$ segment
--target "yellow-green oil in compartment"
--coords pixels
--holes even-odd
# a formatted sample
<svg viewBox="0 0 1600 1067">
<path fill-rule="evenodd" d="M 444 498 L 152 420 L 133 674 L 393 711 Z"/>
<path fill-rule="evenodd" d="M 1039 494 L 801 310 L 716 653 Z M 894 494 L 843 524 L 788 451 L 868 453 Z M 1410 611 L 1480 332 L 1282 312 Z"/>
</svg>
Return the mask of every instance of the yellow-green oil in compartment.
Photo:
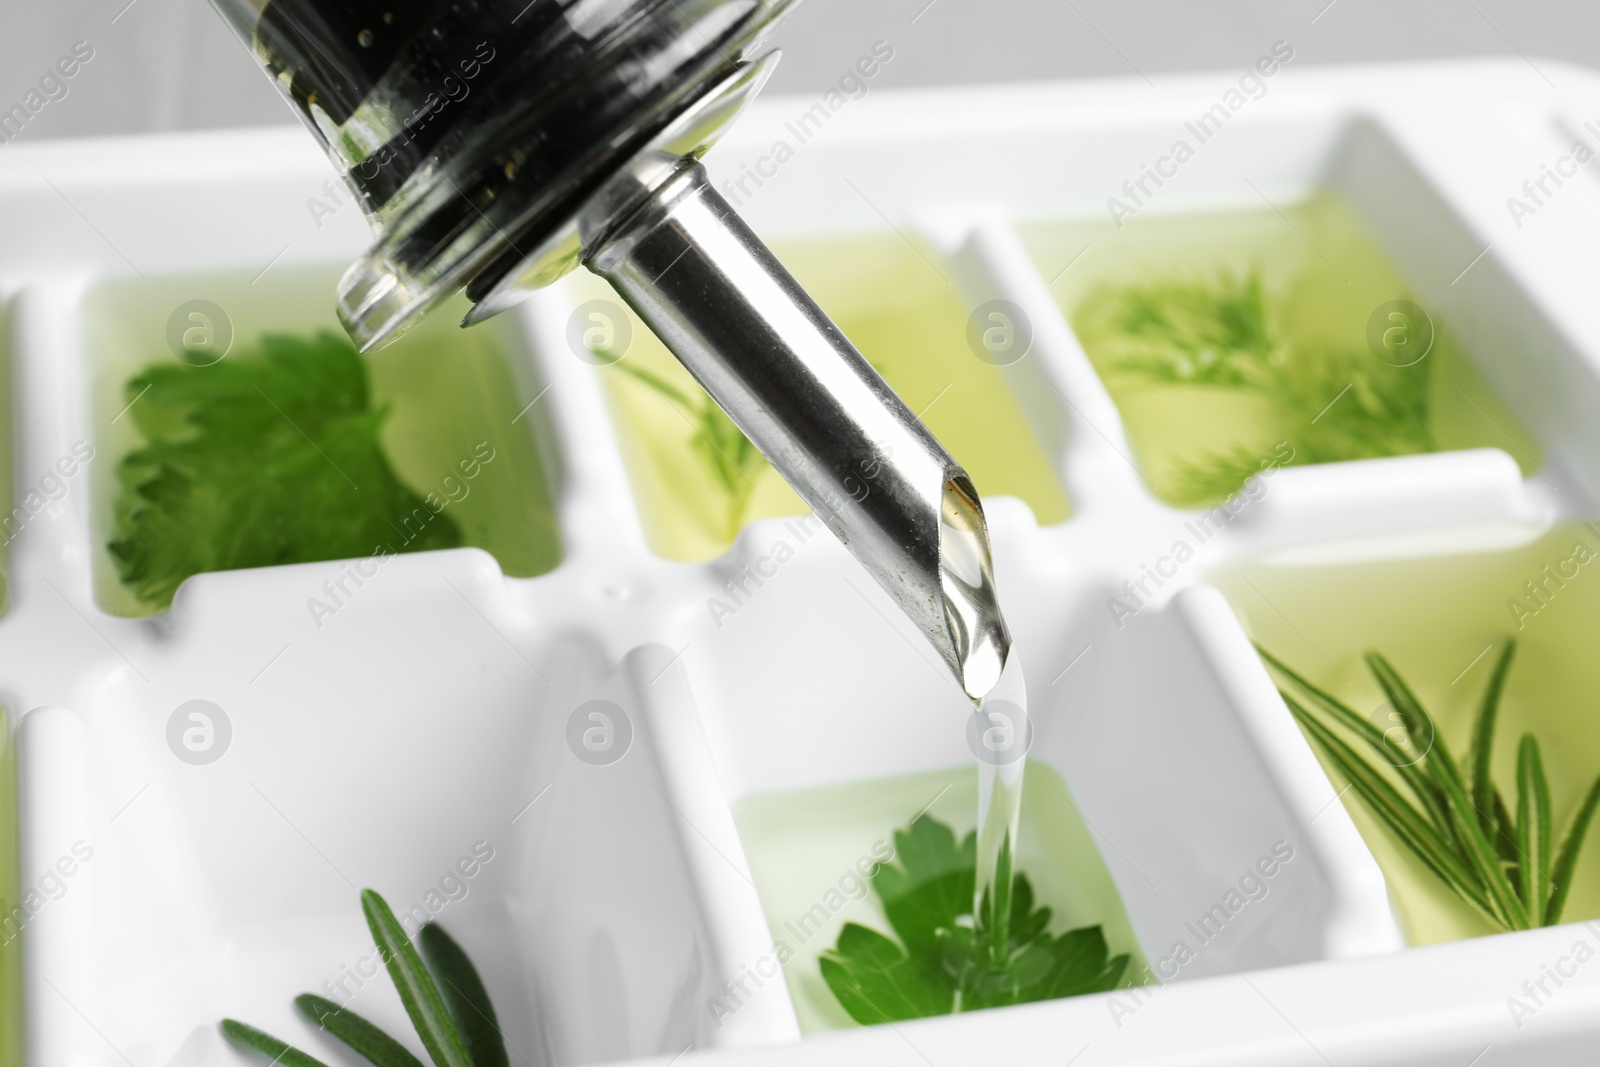
<svg viewBox="0 0 1600 1067">
<path fill-rule="evenodd" d="M 4 708 L 0 708 L 0 1067 L 21 1067 L 23 1046 L 20 930 L 25 921 L 17 863 L 17 820 L 14 729 Z"/>
<path fill-rule="evenodd" d="M 1342 559 L 1308 548 L 1276 561 L 1257 562 L 1213 575 L 1258 644 L 1386 730 L 1394 727 L 1384 695 L 1361 660 L 1365 651 L 1377 650 L 1389 659 L 1437 721 L 1438 731 L 1459 764 L 1467 758 L 1472 727 L 1496 658 L 1509 637 L 1517 641 L 1496 729 L 1491 773 L 1511 807 L 1516 808 L 1516 749 L 1523 732 L 1532 732 L 1542 748 L 1558 844 L 1569 820 L 1600 770 L 1600 716 L 1595 713 L 1594 694 L 1600 691 L 1600 661 L 1592 645 L 1600 627 L 1600 530 L 1593 524 L 1565 524 L 1542 532 L 1510 527 L 1345 547 Z M 1451 893 L 1378 823 L 1352 791 L 1341 798 L 1383 871 L 1409 943 L 1425 945 L 1495 932 L 1484 920 Z M 1561 921 L 1574 922 L 1600 917 L 1600 825 L 1591 825 Z M 1336 791 L 1346 783 L 1324 758 Z"/>
<path fill-rule="evenodd" d="M 1481 446 L 1502 448 L 1530 475 L 1542 462 L 1541 450 L 1488 386 L 1435 309 L 1429 309 L 1436 331 L 1430 352 L 1413 366 L 1392 366 L 1401 359 L 1380 360 L 1369 342 L 1369 322 L 1389 302 L 1415 299 L 1406 283 L 1342 197 L 1326 192 L 1281 208 L 1134 219 L 1119 229 L 1107 220 L 1025 227 L 1023 240 L 1069 320 L 1122 415 L 1141 472 L 1159 498 L 1180 505 L 1215 503 L 1243 482 L 1220 473 L 1251 458 L 1267 459 L 1281 440 L 1297 448 L 1297 463 Z M 1183 313 L 1172 287 L 1221 292 L 1219 279 L 1247 280 L 1260 278 L 1275 361 L 1295 392 L 1186 382 L 1181 375 L 1130 370 L 1126 361 L 1149 349 L 1128 327 L 1129 293 L 1153 294 L 1161 314 Z M 1328 431 L 1363 408 L 1383 414 L 1367 424 L 1376 439 L 1360 444 L 1330 442 Z M 1379 396 L 1402 397 L 1414 394 L 1422 426 L 1410 425 L 1374 402 Z M 1232 337 L 1250 334 L 1249 325 L 1226 321 Z M 1200 345 L 1195 364 L 1216 357 Z"/>
<path fill-rule="evenodd" d="M 918 774 L 746 797 L 734 804 L 734 817 L 773 938 L 772 959 L 784 961 L 782 969 L 802 1032 L 809 1033 L 856 1026 L 824 981 L 817 963 L 821 953 L 835 944 L 846 921 L 888 933 L 891 927 L 860 873 L 892 855 L 894 835 L 923 810 L 962 837 L 975 829 L 978 782 L 977 767 L 969 765 Z M 1030 760 L 1026 771 L 1016 869 L 1031 881 L 1039 904 L 1052 909 L 1051 932 L 1100 924 L 1112 955 L 1131 954 L 1123 985 L 1137 984 L 1149 973 L 1111 876 L 1060 775 L 1051 766 Z"/>
<path fill-rule="evenodd" d="M 441 309 L 396 343 L 366 356 L 373 408 L 389 410 L 381 431 L 381 445 L 398 477 L 420 496 L 434 495 L 462 531 L 463 543 L 491 552 L 507 575 L 526 578 L 553 570 L 562 557 L 551 475 L 540 455 L 536 412 L 524 408 L 540 391 L 528 377 L 528 364 L 509 325 L 493 323 L 466 332 L 456 327 L 463 305 Z M 346 338 L 334 315 L 332 296 L 338 271 L 278 267 L 252 284 L 250 276 L 226 274 L 103 283 L 85 301 L 85 337 L 94 423 L 93 500 L 94 586 L 97 603 L 110 614 L 139 617 L 160 609 L 140 600 L 122 585 L 106 547 L 114 531 L 118 461 L 143 442 L 130 416 L 126 382 L 153 363 L 178 361 L 168 342 L 169 320 L 181 306 L 203 317 L 192 320 L 199 328 L 232 331 L 231 353 L 246 354 L 267 334 L 313 335 L 325 331 Z M 212 307 L 194 309 L 200 299 Z"/>
<path fill-rule="evenodd" d="M 55 490 L 56 485 L 62 481 L 57 471 L 39 472 L 41 483 L 28 487 L 30 492 L 15 494 L 13 481 L 12 442 L 14 434 L 10 332 L 5 315 L 0 314 L 0 501 L 4 502 L 5 516 L 0 517 L 0 613 L 5 612 L 9 599 L 8 581 L 10 545 L 22 528 L 32 517 L 35 508 L 41 511 L 51 492 L 64 493 L 66 488 Z"/>
<path fill-rule="evenodd" d="M 1064 491 L 999 368 L 980 361 L 966 344 L 968 312 L 957 292 L 932 265 L 933 254 L 891 234 L 814 241 L 773 242 L 777 256 L 965 469 L 984 498 L 1009 494 L 1026 502 L 1042 526 L 1065 521 L 1070 511 Z M 806 507 L 764 460 L 756 458 L 732 495 L 708 464 L 697 417 L 619 366 L 600 369 L 649 545 L 659 556 L 680 561 L 700 561 L 722 553 L 750 520 L 803 513 Z M 686 394 L 697 405 L 710 403 L 691 376 L 630 312 L 632 336 L 625 360 Z M 573 282 L 577 299 L 621 302 L 602 280 L 582 272 Z"/>
</svg>

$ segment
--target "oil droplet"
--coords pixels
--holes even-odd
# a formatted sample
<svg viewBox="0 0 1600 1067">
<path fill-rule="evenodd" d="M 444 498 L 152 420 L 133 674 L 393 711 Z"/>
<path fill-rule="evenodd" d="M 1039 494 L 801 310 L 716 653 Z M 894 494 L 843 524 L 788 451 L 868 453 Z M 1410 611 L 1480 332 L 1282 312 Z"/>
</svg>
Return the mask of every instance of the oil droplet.
<svg viewBox="0 0 1600 1067">
<path fill-rule="evenodd" d="M 369 29 L 362 29 L 357 36 L 357 40 L 359 45 L 364 48 L 372 48 L 375 39 L 373 32 Z"/>
<path fill-rule="evenodd" d="M 385 11 L 382 16 L 383 21 L 385 25 L 392 25 L 394 17 L 392 11 Z"/>
</svg>

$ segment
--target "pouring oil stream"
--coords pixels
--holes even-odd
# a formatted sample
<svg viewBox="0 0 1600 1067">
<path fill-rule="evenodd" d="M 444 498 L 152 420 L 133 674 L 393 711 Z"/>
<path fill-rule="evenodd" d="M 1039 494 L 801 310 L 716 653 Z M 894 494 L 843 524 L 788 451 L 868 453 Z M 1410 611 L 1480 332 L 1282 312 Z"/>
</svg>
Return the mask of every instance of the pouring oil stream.
<svg viewBox="0 0 1600 1067">
<path fill-rule="evenodd" d="M 978 759 L 979 779 L 977 847 L 973 914 L 985 939 L 990 964 L 1003 965 L 1007 955 L 1012 879 L 1019 828 L 1025 757 L 1031 741 L 1026 690 L 1020 658 L 1000 612 L 993 578 L 992 555 L 980 503 L 953 485 L 946 490 L 940 517 L 940 578 L 949 629 L 960 662 L 959 680 L 976 707 L 967 740 Z"/>
</svg>

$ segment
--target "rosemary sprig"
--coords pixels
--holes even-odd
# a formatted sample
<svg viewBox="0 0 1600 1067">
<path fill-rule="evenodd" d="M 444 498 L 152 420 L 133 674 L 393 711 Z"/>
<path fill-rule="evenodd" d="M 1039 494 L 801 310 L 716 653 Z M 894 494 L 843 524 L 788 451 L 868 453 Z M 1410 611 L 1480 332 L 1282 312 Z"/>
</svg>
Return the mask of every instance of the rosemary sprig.
<svg viewBox="0 0 1600 1067">
<path fill-rule="evenodd" d="M 389 906 L 377 893 L 369 889 L 361 893 L 362 906 L 370 929 L 386 963 L 389 974 L 424 1045 L 437 1067 L 472 1067 L 465 1045 L 435 982 Z"/>
<path fill-rule="evenodd" d="M 1366 654 L 1366 664 L 1401 720 L 1403 739 L 1384 731 L 1264 649 L 1258 650 L 1283 683 L 1279 689 L 1290 712 L 1373 815 L 1426 868 L 1490 924 L 1500 930 L 1522 930 L 1558 924 L 1571 889 L 1579 854 L 1600 799 L 1599 776 L 1571 817 L 1559 848 L 1554 850 L 1550 792 L 1539 743 L 1532 734 L 1524 734 L 1518 745 L 1515 818 L 1490 774 L 1495 727 L 1516 645 L 1509 640 L 1498 658 L 1473 725 L 1471 751 L 1465 765 L 1454 758 L 1434 719 L 1391 663 L 1376 651 Z M 1340 735 L 1352 735 L 1373 754 L 1365 755 Z M 1409 798 L 1391 783 L 1394 777 L 1411 793 Z"/>
<path fill-rule="evenodd" d="M 328 1067 L 325 1063 L 273 1036 L 236 1020 L 224 1019 L 220 1025 L 223 1034 L 232 1041 L 268 1056 L 274 1064 L 281 1064 L 285 1067 Z"/>
<path fill-rule="evenodd" d="M 1294 312 L 1270 296 L 1258 267 L 1240 275 L 1226 270 L 1209 279 L 1158 278 L 1141 284 L 1099 286 L 1082 303 L 1073 323 L 1098 367 L 1109 376 L 1148 385 L 1206 387 L 1248 392 L 1266 400 L 1277 410 L 1295 447 L 1294 464 L 1330 462 L 1436 450 L 1437 445 L 1430 426 L 1429 383 L 1431 360 L 1409 367 L 1393 367 L 1376 360 L 1358 344 L 1335 344 L 1298 337 L 1290 321 Z M 1229 453 L 1176 464 L 1171 495 L 1184 502 L 1218 499 L 1234 491 L 1259 470 L 1259 455 L 1244 447 Z"/>
<path fill-rule="evenodd" d="M 378 1067 L 423 1067 L 421 1061 L 402 1045 L 368 1020 L 350 1010 L 342 1010 L 335 1002 L 313 994 L 303 994 L 295 999 L 296 1006 L 304 1015 Z"/>
<path fill-rule="evenodd" d="M 438 925 L 430 923 L 423 926 L 419 934 L 422 952 L 429 969 L 438 981 L 441 994 L 461 1032 L 474 1067 L 508 1067 L 509 1060 L 496 1013 L 481 979 L 464 950 Z"/>
<path fill-rule="evenodd" d="M 383 898 L 373 890 L 362 891 L 362 907 L 372 935 L 409 1016 L 435 1067 L 504 1067 L 509 1062 L 496 1016 L 480 977 L 461 947 L 434 923 L 425 924 L 419 934 L 427 967 Z M 352 1049 L 375 1067 L 423 1067 L 422 1061 L 372 1022 L 326 998 L 307 993 L 296 998 L 295 1004 L 303 1015 Z M 327 1067 L 321 1061 L 282 1040 L 237 1020 L 223 1019 L 219 1027 L 227 1038 L 286 1067 Z"/>
<path fill-rule="evenodd" d="M 1600 778 L 1596 779 L 1575 816 L 1564 839 L 1552 873 L 1553 891 L 1545 913 L 1546 925 L 1555 925 L 1560 921 L 1566 898 L 1570 889 L 1579 851 L 1596 808 L 1600 803 Z"/>
<path fill-rule="evenodd" d="M 685 391 L 655 373 L 615 357 L 609 366 L 626 374 L 655 392 L 675 406 L 686 418 L 692 430 L 690 445 L 727 499 L 724 534 L 730 541 L 743 526 L 761 474 L 767 467 L 766 459 L 709 395 L 699 390 Z"/>
</svg>

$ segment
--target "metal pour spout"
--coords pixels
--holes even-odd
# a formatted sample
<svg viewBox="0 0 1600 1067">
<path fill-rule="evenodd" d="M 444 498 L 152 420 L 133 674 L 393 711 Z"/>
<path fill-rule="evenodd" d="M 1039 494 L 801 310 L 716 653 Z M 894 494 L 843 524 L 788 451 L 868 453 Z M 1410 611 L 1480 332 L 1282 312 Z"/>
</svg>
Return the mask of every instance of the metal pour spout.
<svg viewBox="0 0 1600 1067">
<path fill-rule="evenodd" d="M 996 601 L 984 513 L 968 477 L 714 190 L 698 162 L 760 89 L 779 58 L 776 50 L 759 54 L 777 21 L 799 0 L 476 0 L 472 3 L 380 6 L 348 0 L 213 0 L 340 169 L 376 231 L 377 241 L 346 271 L 337 288 L 338 316 L 363 353 L 394 340 L 459 291 L 473 303 L 464 326 L 494 316 L 585 261 L 615 287 L 924 633 L 974 700 L 993 689 L 1008 658 L 1009 638 Z M 439 78 L 475 87 L 440 104 Z"/>
<path fill-rule="evenodd" d="M 614 287 L 925 635 L 975 702 L 994 688 L 1007 662 L 1011 640 L 997 603 L 986 522 L 977 492 L 962 469 L 711 185 L 699 163 L 680 159 L 640 169 L 597 199 L 579 223 L 586 264 Z"/>
</svg>

